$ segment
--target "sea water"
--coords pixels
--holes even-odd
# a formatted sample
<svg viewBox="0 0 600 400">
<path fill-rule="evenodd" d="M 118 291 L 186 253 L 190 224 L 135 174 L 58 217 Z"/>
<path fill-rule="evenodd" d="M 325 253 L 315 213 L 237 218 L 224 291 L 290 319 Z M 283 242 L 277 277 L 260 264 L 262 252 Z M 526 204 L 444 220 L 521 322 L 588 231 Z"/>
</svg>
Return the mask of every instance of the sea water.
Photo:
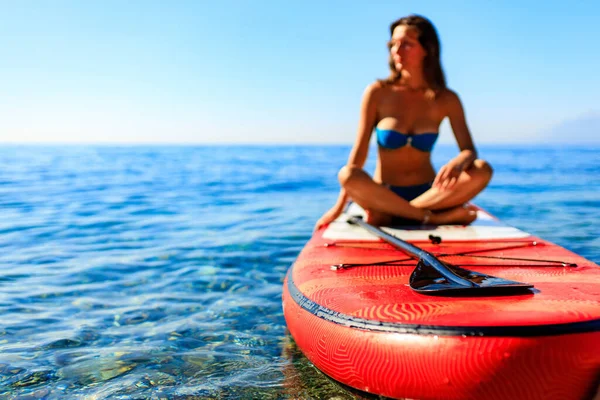
<svg viewBox="0 0 600 400">
<path fill-rule="evenodd" d="M 81 398 L 142 399 L 150 398 L 193 399 L 368 398 L 328 379 L 303 358 L 287 332 L 281 306 L 282 284 L 286 271 L 311 236 L 314 223 L 334 202 L 338 192 L 336 173 L 346 160 L 350 146 L 61 146 L 3 146 L 0 155 L 0 399 Z M 509 224 L 555 242 L 600 264 L 600 147 L 481 146 L 479 155 L 489 161 L 496 171 L 489 187 L 475 202 Z M 457 153 L 455 146 L 439 146 L 433 154 L 436 167 Z M 373 170 L 372 156 L 366 168 Z"/>
</svg>

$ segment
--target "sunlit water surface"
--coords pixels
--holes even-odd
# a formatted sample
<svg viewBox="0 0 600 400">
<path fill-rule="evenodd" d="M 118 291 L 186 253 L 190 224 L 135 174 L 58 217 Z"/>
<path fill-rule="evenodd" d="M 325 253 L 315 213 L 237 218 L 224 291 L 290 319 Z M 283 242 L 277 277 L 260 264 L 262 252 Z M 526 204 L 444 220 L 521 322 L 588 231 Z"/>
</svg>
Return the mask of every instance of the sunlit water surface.
<svg viewBox="0 0 600 400">
<path fill-rule="evenodd" d="M 309 238 L 315 221 L 337 198 L 336 172 L 347 158 L 348 146 L 262 147 L 0 147 L 0 369 L 0 398 L 109 398 L 232 399 L 325 398 L 348 399 L 366 397 L 327 379 L 300 354 L 287 333 L 281 306 L 282 282 L 286 271 Z M 600 153 L 598 148 L 489 147 L 482 147 L 479 152 L 495 167 L 495 176 L 489 188 L 477 198 L 477 203 L 508 223 L 555 242 L 599 263 Z M 439 147 L 433 155 L 437 166 L 457 152 L 453 147 Z"/>
</svg>

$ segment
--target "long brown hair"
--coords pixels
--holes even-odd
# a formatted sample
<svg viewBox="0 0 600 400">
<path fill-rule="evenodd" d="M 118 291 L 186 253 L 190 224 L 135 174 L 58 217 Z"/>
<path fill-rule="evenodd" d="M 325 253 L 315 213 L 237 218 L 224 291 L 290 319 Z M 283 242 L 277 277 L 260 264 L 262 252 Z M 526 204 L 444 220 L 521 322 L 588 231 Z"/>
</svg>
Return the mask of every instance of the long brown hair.
<svg viewBox="0 0 600 400">
<path fill-rule="evenodd" d="M 442 68 L 440 58 L 441 50 L 440 41 L 436 30 L 432 22 L 423 16 L 415 15 L 409 15 L 393 22 L 390 26 L 390 36 L 392 36 L 395 29 L 399 26 L 406 26 L 416 31 L 418 35 L 418 41 L 427 53 L 423 61 L 423 70 L 425 79 L 431 90 L 436 93 L 446 88 L 446 82 L 445 75 Z M 389 77 L 381 82 L 383 84 L 391 84 L 397 82 L 401 77 L 400 71 L 396 70 L 395 66 L 390 53 L 389 64 L 391 73 Z M 391 49 L 391 44 L 388 42 L 388 49 Z"/>
</svg>

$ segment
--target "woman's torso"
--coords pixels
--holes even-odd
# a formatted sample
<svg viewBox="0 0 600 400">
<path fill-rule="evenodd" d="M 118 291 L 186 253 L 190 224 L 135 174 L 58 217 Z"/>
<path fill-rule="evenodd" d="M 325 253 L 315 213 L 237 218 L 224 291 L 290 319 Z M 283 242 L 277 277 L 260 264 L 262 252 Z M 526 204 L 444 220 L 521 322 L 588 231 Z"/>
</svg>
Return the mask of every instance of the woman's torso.
<svg viewBox="0 0 600 400">
<path fill-rule="evenodd" d="M 431 163 L 430 148 L 436 138 L 432 133 L 438 133 L 440 124 L 445 116 L 443 109 L 443 93 L 439 94 L 434 98 L 428 97 L 423 90 L 416 90 L 391 85 L 384 88 L 377 105 L 377 119 L 376 128 L 387 132 L 379 132 L 397 145 L 406 144 L 396 148 L 388 148 L 378 145 L 378 158 L 374 178 L 378 182 L 398 186 L 407 186 L 420 184 L 433 181 L 436 173 Z M 422 134 L 428 134 L 425 136 L 414 137 Z M 415 147 L 411 144 L 415 139 Z"/>
</svg>

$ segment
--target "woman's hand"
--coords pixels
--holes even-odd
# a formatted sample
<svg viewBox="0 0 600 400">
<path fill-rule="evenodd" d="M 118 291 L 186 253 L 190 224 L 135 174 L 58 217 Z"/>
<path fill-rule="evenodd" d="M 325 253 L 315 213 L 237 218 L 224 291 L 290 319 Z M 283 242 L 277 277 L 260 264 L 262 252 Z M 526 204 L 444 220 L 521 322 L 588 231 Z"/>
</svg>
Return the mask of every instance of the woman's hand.
<svg viewBox="0 0 600 400">
<path fill-rule="evenodd" d="M 463 162 L 453 159 L 445 165 L 441 167 L 434 181 L 432 186 L 442 191 L 449 190 L 453 188 L 457 182 L 460 175 L 463 171 Z"/>
<path fill-rule="evenodd" d="M 428 222 L 435 225 L 452 224 L 463 224 L 467 225 L 474 221 L 477 217 L 477 208 L 473 206 L 469 205 L 461 205 L 444 211 L 432 213 L 428 220 Z"/>
<path fill-rule="evenodd" d="M 315 225 L 314 230 L 315 231 L 319 230 L 322 227 L 330 223 L 336 219 L 341 215 L 342 211 L 339 207 L 335 206 L 329 210 L 319 219 Z"/>
</svg>

